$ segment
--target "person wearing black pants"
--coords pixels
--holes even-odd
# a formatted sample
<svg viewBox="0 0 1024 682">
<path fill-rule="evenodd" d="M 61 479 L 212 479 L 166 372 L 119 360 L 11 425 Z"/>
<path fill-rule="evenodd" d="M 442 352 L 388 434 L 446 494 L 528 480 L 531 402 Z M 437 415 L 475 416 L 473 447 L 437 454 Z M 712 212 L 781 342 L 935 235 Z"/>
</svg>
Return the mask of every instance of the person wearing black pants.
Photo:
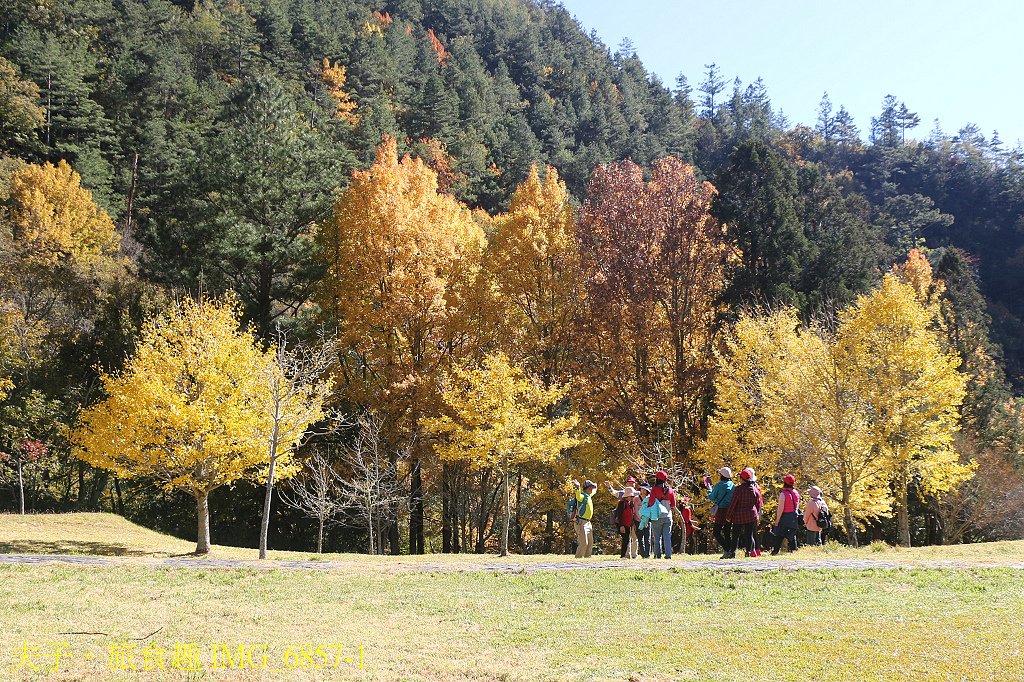
<svg viewBox="0 0 1024 682">
<path fill-rule="evenodd" d="M 730 550 L 730 558 L 734 557 L 737 550 L 742 548 L 748 556 L 753 555 L 756 549 L 756 541 L 755 532 L 757 523 L 745 523 L 732 525 L 732 535 L 731 539 L 732 543 Z"/>
<path fill-rule="evenodd" d="M 628 485 L 624 490 L 617 506 L 617 515 L 619 519 L 617 529 L 621 538 L 620 558 L 627 558 L 636 559 L 638 552 L 638 522 L 635 517 L 637 502 L 635 498 L 635 489 Z"/>
<path fill-rule="evenodd" d="M 771 553 L 776 556 L 780 551 L 784 540 L 788 540 L 790 553 L 798 548 L 797 534 L 799 527 L 799 515 L 800 495 L 795 489 L 795 476 L 787 475 L 783 478 L 784 486 L 779 495 L 774 534 L 774 545 Z"/>
<path fill-rule="evenodd" d="M 633 523 L 624 533 L 621 529 L 619 533 L 621 538 L 620 551 L 620 558 L 635 558 L 637 553 L 638 544 L 637 523 Z"/>
<path fill-rule="evenodd" d="M 651 554 L 651 529 L 649 524 L 644 525 L 641 529 L 638 522 L 636 527 L 636 531 L 638 542 L 638 555 L 644 558 L 650 558 Z M 640 486 L 641 503 L 641 508 L 646 504 L 650 491 L 650 485 L 644 484 Z"/>
<path fill-rule="evenodd" d="M 741 484 L 734 488 L 732 498 L 726 514 L 726 521 L 732 523 L 732 542 L 730 550 L 725 558 L 734 558 L 739 547 L 743 547 L 748 556 L 757 556 L 755 532 L 763 510 L 763 500 L 761 492 L 756 482 L 757 478 L 753 469 L 748 467 L 740 472 Z"/>
<path fill-rule="evenodd" d="M 732 470 L 728 467 L 723 467 L 717 471 L 721 479 L 712 487 L 709 477 L 705 476 L 704 482 L 708 492 L 708 499 L 715 507 L 713 534 L 723 552 L 722 558 L 730 558 L 729 554 L 733 551 L 732 538 L 732 524 L 727 520 L 726 515 L 732 499 L 734 487 Z"/>
<path fill-rule="evenodd" d="M 716 511 L 713 529 L 714 538 L 723 549 L 723 552 L 729 552 L 732 547 L 732 538 L 734 531 L 732 524 L 724 520 L 727 509 L 720 509 Z"/>
</svg>

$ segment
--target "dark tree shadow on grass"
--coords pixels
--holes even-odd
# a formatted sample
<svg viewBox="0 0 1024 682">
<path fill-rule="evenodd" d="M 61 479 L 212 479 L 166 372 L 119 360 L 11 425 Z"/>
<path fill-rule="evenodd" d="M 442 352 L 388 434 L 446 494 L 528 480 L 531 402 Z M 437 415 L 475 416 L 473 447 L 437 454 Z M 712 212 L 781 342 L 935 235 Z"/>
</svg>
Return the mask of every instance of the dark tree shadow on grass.
<svg viewBox="0 0 1024 682">
<path fill-rule="evenodd" d="M 163 552 L 154 552 L 135 549 L 116 543 L 80 541 L 70 540 L 50 541 L 14 540 L 12 541 L 0 541 L 0 553 L 17 554 L 43 554 L 117 556 L 169 556 Z"/>
</svg>

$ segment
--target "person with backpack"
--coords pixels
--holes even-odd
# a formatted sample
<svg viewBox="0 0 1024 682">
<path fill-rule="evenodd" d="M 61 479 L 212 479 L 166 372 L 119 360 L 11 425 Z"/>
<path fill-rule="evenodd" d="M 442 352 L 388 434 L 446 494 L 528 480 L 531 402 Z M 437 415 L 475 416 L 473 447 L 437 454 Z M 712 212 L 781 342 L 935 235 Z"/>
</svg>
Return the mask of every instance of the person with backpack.
<svg viewBox="0 0 1024 682">
<path fill-rule="evenodd" d="M 708 489 L 708 499 L 712 502 L 711 514 L 713 521 L 713 535 L 723 551 L 722 559 L 729 558 L 731 543 L 732 524 L 726 520 L 726 513 L 732 500 L 734 485 L 732 479 L 733 475 L 730 467 L 722 467 L 717 472 L 721 478 L 712 488 L 708 477 L 705 483 Z"/>
<path fill-rule="evenodd" d="M 734 488 L 732 499 L 726 513 L 726 520 L 733 525 L 733 530 L 730 549 L 726 558 L 735 558 L 737 549 L 742 545 L 746 556 L 758 556 L 756 540 L 756 528 L 760 520 L 763 509 L 763 499 L 754 470 L 748 466 L 740 472 L 741 484 Z"/>
<path fill-rule="evenodd" d="M 774 533 L 774 545 L 771 552 L 773 556 L 779 554 L 784 539 L 788 541 L 789 552 L 795 551 L 798 547 L 797 533 L 799 528 L 799 513 L 800 497 L 799 493 L 795 488 L 795 476 L 788 474 L 783 477 L 784 488 L 779 493 Z"/>
<path fill-rule="evenodd" d="M 593 547 L 593 531 L 592 520 L 594 511 L 592 498 L 598 486 L 588 478 L 581 487 L 578 480 L 573 481 L 576 488 L 574 502 L 574 506 L 570 500 L 569 515 L 573 522 L 576 533 L 577 543 L 576 558 L 587 558 L 591 556 Z"/>
<path fill-rule="evenodd" d="M 628 558 L 635 559 L 638 552 L 637 524 L 634 519 L 637 511 L 637 498 L 634 488 L 627 486 L 623 491 L 613 512 L 613 523 L 621 537 L 620 558 Z"/>
<path fill-rule="evenodd" d="M 809 499 L 804 510 L 804 522 L 806 534 L 806 544 L 814 546 L 823 545 L 832 526 L 832 517 L 823 497 L 822 490 L 817 486 L 812 486 L 808 491 Z"/>
<path fill-rule="evenodd" d="M 652 488 L 646 504 L 642 511 L 646 512 L 650 525 L 655 559 L 661 558 L 663 551 L 666 559 L 671 559 L 672 551 L 672 512 L 676 505 L 675 491 L 668 484 L 668 474 L 663 470 L 658 470 L 655 475 L 656 484 Z"/>
</svg>

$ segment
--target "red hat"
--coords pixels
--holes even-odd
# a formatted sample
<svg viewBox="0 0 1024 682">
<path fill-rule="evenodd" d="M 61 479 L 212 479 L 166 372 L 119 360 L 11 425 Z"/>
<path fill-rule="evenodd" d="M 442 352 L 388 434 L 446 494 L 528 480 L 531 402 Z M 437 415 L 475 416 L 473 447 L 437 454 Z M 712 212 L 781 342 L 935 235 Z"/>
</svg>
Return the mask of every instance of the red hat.
<svg viewBox="0 0 1024 682">
<path fill-rule="evenodd" d="M 795 478 L 792 474 L 788 474 L 783 477 L 784 484 L 790 485 L 794 485 L 795 483 Z"/>
<path fill-rule="evenodd" d="M 655 479 L 659 482 L 663 482 L 667 481 L 668 477 L 667 473 L 663 470 L 658 470 L 655 474 Z"/>
<path fill-rule="evenodd" d="M 740 472 L 740 477 L 744 480 L 753 482 L 757 480 L 755 473 L 753 469 L 749 467 L 747 467 Z"/>
<path fill-rule="evenodd" d="M 631 476 L 627 479 L 626 483 L 635 483 L 636 481 L 635 477 Z"/>
</svg>

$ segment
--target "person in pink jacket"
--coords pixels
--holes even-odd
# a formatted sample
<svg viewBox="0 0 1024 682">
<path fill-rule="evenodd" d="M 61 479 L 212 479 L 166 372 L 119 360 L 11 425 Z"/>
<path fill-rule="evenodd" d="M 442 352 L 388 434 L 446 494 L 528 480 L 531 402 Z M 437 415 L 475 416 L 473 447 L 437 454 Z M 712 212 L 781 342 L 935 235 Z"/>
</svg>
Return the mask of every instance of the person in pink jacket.
<svg viewBox="0 0 1024 682">
<path fill-rule="evenodd" d="M 828 508 L 823 498 L 822 491 L 818 486 L 812 486 L 808 491 L 809 499 L 806 504 L 804 512 L 804 519 L 806 544 L 813 546 L 819 546 L 823 544 L 822 530 L 826 530 L 822 526 L 822 515 L 829 513 Z"/>
<path fill-rule="evenodd" d="M 797 535 L 799 527 L 799 518 L 800 496 L 795 487 L 795 479 L 793 475 L 787 474 L 783 480 L 784 485 L 779 494 L 774 533 L 775 539 L 771 554 L 776 555 L 780 552 L 784 538 L 788 540 L 789 552 L 796 551 L 798 544 Z"/>
</svg>

